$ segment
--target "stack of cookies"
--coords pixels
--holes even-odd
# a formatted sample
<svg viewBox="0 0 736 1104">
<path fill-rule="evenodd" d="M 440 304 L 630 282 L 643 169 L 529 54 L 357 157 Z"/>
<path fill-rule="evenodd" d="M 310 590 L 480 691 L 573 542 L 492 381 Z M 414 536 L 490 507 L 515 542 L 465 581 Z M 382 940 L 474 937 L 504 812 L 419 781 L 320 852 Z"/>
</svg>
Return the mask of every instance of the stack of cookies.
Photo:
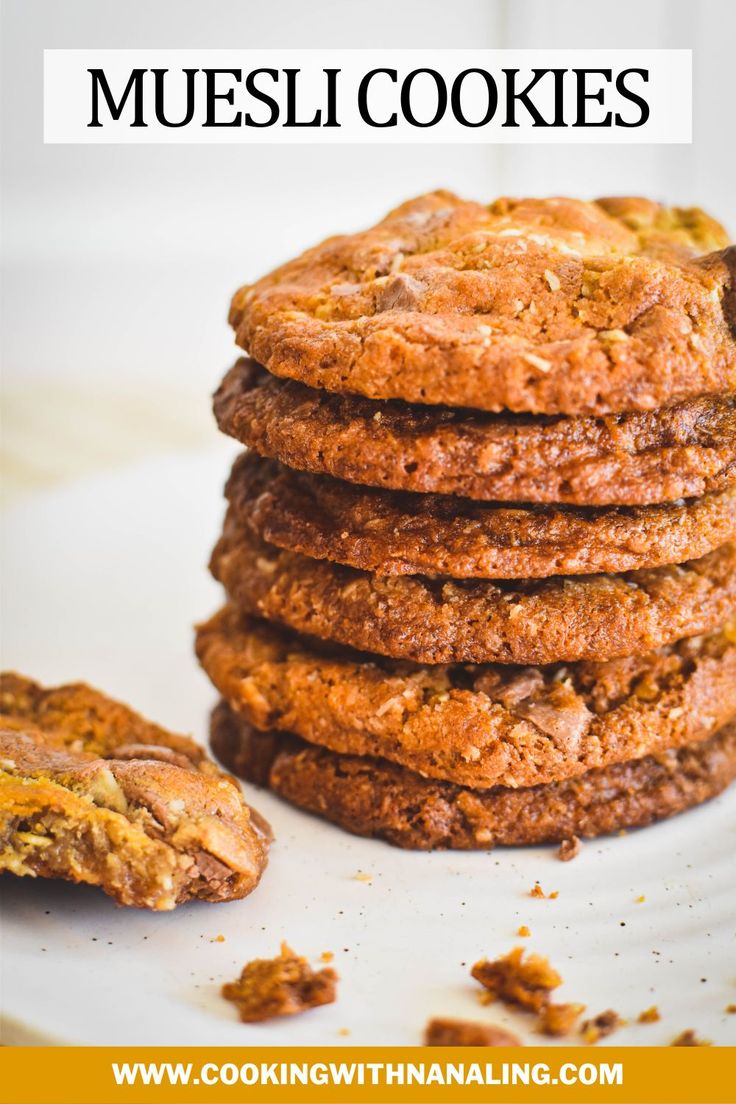
<svg viewBox="0 0 736 1104">
<path fill-rule="evenodd" d="M 213 749 L 232 771 L 351 831 L 415 848 L 470 848 L 564 840 L 647 824 L 711 798 L 736 776 L 736 274 L 736 253 L 719 225 L 699 210 L 669 209 L 645 200 L 499 200 L 486 207 L 440 191 L 409 201 L 366 232 L 330 239 L 234 295 L 230 319 L 247 354 L 229 371 L 214 400 L 219 427 L 247 446 L 228 478 L 228 514 L 210 566 L 227 593 L 227 605 L 197 632 L 198 658 L 223 699 L 212 720 Z"/>
</svg>

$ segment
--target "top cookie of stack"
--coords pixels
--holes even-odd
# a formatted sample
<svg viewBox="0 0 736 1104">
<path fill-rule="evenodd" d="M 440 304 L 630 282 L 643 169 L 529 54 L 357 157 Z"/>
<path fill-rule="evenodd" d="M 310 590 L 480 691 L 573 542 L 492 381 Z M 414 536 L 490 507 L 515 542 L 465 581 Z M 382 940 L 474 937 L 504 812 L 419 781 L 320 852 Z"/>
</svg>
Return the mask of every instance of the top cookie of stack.
<svg viewBox="0 0 736 1104">
<path fill-rule="evenodd" d="M 198 631 L 199 658 L 235 713 L 262 730 L 282 727 L 341 756 L 375 756 L 441 781 L 487 793 L 489 786 L 547 785 L 608 765 L 711 740 L 736 714 L 736 658 L 731 625 L 736 601 L 736 321 L 736 251 L 719 225 L 699 210 L 668 209 L 647 200 L 500 199 L 486 207 L 440 191 L 406 203 L 369 231 L 330 239 L 234 295 L 230 315 L 238 343 L 254 358 L 237 361 L 214 398 L 219 427 L 254 450 L 236 461 L 227 489 L 230 510 L 211 565 L 228 594 L 228 607 Z"/>
<path fill-rule="evenodd" d="M 670 210 L 643 199 L 498 201 L 488 207 L 436 192 L 403 205 L 370 231 L 329 240 L 236 294 L 229 314 L 239 344 L 270 370 L 271 378 L 243 365 L 236 369 L 218 403 L 222 427 L 265 453 L 298 467 L 395 489 L 460 494 L 484 500 L 641 504 L 671 500 L 722 487 L 734 462 L 736 362 L 736 251 L 719 225 L 699 210 Z M 483 418 L 469 410 L 552 416 Z M 424 404 L 417 408 L 362 401 L 357 395 L 373 400 L 395 399 Z M 323 390 L 275 384 L 272 375 Z"/>
</svg>

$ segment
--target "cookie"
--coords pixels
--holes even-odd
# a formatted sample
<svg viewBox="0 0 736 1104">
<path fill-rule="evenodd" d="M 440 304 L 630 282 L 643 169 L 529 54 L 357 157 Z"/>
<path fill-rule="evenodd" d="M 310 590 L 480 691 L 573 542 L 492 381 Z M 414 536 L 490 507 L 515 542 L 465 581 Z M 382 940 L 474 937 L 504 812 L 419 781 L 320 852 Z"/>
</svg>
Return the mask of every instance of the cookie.
<svg viewBox="0 0 736 1104">
<path fill-rule="evenodd" d="M 198 745 L 148 722 L 124 706 L 81 684 L 46 689 L 19 675 L 3 675 L 0 681 L 0 871 L 96 884 L 120 904 L 166 911 L 193 897 L 216 902 L 244 897 L 256 887 L 267 861 L 268 826 L 245 805 L 238 786 L 218 769 Z"/>
<path fill-rule="evenodd" d="M 736 725 L 731 725 L 703 742 L 590 771 L 572 780 L 518 789 L 498 787 L 480 791 L 428 779 L 385 760 L 339 754 L 304 743 L 296 737 L 259 733 L 222 703 L 213 714 L 211 729 L 212 750 L 228 769 L 249 780 L 268 787 L 288 801 L 355 834 L 382 838 L 397 846 L 413 849 L 487 849 L 493 846 L 556 843 L 572 836 L 592 837 L 644 826 L 681 812 L 719 794 L 736 776 Z"/>
<path fill-rule="evenodd" d="M 235 515 L 261 539 L 285 549 L 384 575 L 423 574 L 467 578 L 516 579 L 638 570 L 695 559 L 736 538 L 736 487 L 719 493 L 666 505 L 638 507 L 495 506 L 446 496 L 414 494 L 361 487 L 328 477 L 298 472 L 248 453 L 237 459 L 225 490 Z"/>
<path fill-rule="evenodd" d="M 729 391 L 736 383 L 736 251 L 720 226 L 698 209 L 668 209 L 643 199 L 584 202 L 573 199 L 500 199 L 487 206 L 436 191 L 403 204 L 370 230 L 325 241 L 234 295 L 229 315 L 239 345 L 275 374 L 338 393 L 357 393 L 370 398 L 544 414 L 592 415 L 652 410 L 689 397 Z"/>
<path fill-rule="evenodd" d="M 211 571 L 238 610 L 284 624 L 297 631 L 386 656 L 424 663 L 489 662 L 536 664 L 585 659 L 600 660 L 646 652 L 685 637 L 708 632 L 724 622 L 736 607 L 736 545 L 727 545 L 693 562 L 618 575 L 556 577 L 548 580 L 511 582 L 429 579 L 422 576 L 380 576 L 279 549 L 261 541 L 230 514 L 211 558 Z"/>
<path fill-rule="evenodd" d="M 566 503 L 576 505 L 648 505 L 714 492 L 736 481 L 736 396 L 695 398 L 654 412 L 570 418 L 480 414 L 456 409 L 423 407 L 337 395 L 271 376 L 253 361 L 242 357 L 225 377 L 213 400 L 219 429 L 262 454 L 294 468 L 329 475 L 355 483 L 415 492 L 449 494 L 485 501 Z"/>
<path fill-rule="evenodd" d="M 288 731 L 343 754 L 371 755 L 388 759 L 425 775 L 481 789 L 495 785 L 526 786 L 577 776 L 593 768 L 706 739 L 736 716 L 736 644 L 733 629 L 687 640 L 638 657 L 540 668 L 493 665 L 424 666 L 378 658 L 309 640 L 225 607 L 197 631 L 196 653 L 208 677 L 228 703 L 259 729 Z"/>
</svg>

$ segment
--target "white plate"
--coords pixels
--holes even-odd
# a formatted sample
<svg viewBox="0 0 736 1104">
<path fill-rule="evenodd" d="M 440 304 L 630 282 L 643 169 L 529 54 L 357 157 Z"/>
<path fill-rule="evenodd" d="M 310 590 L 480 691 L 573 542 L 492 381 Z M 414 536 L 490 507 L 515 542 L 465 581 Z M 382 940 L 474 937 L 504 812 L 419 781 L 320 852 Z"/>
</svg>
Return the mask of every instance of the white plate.
<svg viewBox="0 0 736 1104">
<path fill-rule="evenodd" d="M 560 999 L 583 1001 L 593 1014 L 610 1007 L 630 1018 L 656 1003 L 663 1020 L 650 1026 L 632 1025 L 610 1037 L 611 1044 L 662 1045 L 690 1026 L 716 1043 L 736 1042 L 736 1018 L 723 1010 L 736 999 L 734 856 L 736 849 L 736 791 L 667 823 L 622 837 L 587 843 L 577 860 L 563 865 L 548 847 L 478 853 L 412 853 L 354 838 L 249 787 L 249 797 L 273 824 L 277 837 L 261 888 L 247 900 L 221 905 L 194 904 L 160 916 L 117 907 L 97 889 L 4 877 L 2 996 L 5 1012 L 4 1041 L 97 1044 L 415 1044 L 430 1014 L 475 1017 L 509 1025 L 533 1041 L 530 1020 L 500 1007 L 481 1008 L 467 968 L 481 955 L 497 956 L 520 942 L 549 957 L 565 977 Z M 222 515 L 220 492 L 230 453 L 222 449 L 167 457 L 35 498 L 3 515 L 3 662 L 48 684 L 81 677 L 164 724 L 206 740 L 207 713 L 216 696 L 193 660 L 191 624 L 215 609 L 219 594 L 205 567 Z M 218 990 L 250 957 L 275 955 L 282 938 L 315 961 L 322 951 L 332 951 L 341 977 L 338 1003 L 292 1019 L 256 1026 L 243 1026 Z M 536 879 L 560 896 L 555 900 L 531 899 L 528 892 Z M 532 938 L 522 941 L 514 934 L 521 923 L 531 927 Z"/>
</svg>

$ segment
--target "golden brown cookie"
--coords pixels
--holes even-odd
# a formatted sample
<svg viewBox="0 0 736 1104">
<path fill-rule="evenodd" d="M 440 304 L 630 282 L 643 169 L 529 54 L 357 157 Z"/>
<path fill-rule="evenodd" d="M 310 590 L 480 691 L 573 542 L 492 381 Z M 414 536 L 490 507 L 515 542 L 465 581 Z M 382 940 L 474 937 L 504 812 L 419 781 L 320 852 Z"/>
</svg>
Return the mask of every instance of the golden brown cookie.
<svg viewBox="0 0 736 1104">
<path fill-rule="evenodd" d="M 547 580 L 502 581 L 429 579 L 422 576 L 380 576 L 279 549 L 256 538 L 231 514 L 211 558 L 211 569 L 238 610 L 279 622 L 297 631 L 386 656 L 425 663 L 488 662 L 538 664 L 585 659 L 601 660 L 646 652 L 685 637 L 708 632 L 724 622 L 736 608 L 736 545 L 728 545 L 686 564 L 615 575 L 557 577 Z"/>
<path fill-rule="evenodd" d="M 210 680 L 231 706 L 259 729 L 288 731 L 341 753 L 384 757 L 425 775 L 483 789 L 494 785 L 527 786 L 577 776 L 590 769 L 707 739 L 736 715 L 736 643 L 731 629 L 686 641 L 637 657 L 545 667 L 489 665 L 424 666 L 378 658 L 309 640 L 225 607 L 197 630 L 196 653 Z"/>
<path fill-rule="evenodd" d="M 637 570 L 695 559 L 736 538 L 736 489 L 661 506 L 584 508 L 544 506 L 515 507 L 476 503 L 448 496 L 412 494 L 360 487 L 329 477 L 294 471 L 248 452 L 237 459 L 225 490 L 235 515 L 259 537 L 279 547 L 380 574 L 393 575 L 409 574 L 442 575 L 458 578 L 529 578 Z"/>
<path fill-rule="evenodd" d="M 570 418 L 480 414 L 456 409 L 423 407 L 337 395 L 271 376 L 253 361 L 242 357 L 225 377 L 213 400 L 219 429 L 259 452 L 293 468 L 329 475 L 355 483 L 415 492 L 449 494 L 485 501 L 568 503 L 574 505 L 646 505 L 703 495 L 736 482 L 736 399 L 735 395 L 695 398 L 653 412 Z"/>
<path fill-rule="evenodd" d="M 593 415 L 654 409 L 688 397 L 731 390 L 736 383 L 736 309 L 732 292 L 736 257 L 723 228 L 698 209 L 671 209 L 637 198 L 588 203 L 573 199 L 500 199 L 486 206 L 437 191 L 404 203 L 371 229 L 325 241 L 234 295 L 229 316 L 239 345 L 275 374 L 336 392 L 495 411 Z"/>
<path fill-rule="evenodd" d="M 592 837 L 644 826 L 704 802 L 722 791 L 736 776 L 736 725 L 731 725 L 704 742 L 590 771 L 572 780 L 518 789 L 498 787 L 480 791 L 428 779 L 388 761 L 335 753 L 306 743 L 295 737 L 257 732 L 223 703 L 213 713 L 211 733 L 213 751 L 226 766 L 245 779 L 267 786 L 291 803 L 359 835 L 380 837 L 400 847 L 425 850 L 440 848 L 486 849 L 496 845 L 521 845 L 559 842 L 573 835 Z"/>
<path fill-rule="evenodd" d="M 20 675 L 5 674 L 0 681 L 0 872 L 56 878 L 98 885 L 120 904 L 166 911 L 191 898 L 218 901 L 244 897 L 256 887 L 267 861 L 268 825 L 247 807 L 235 782 L 221 772 L 200 747 L 188 738 L 171 734 L 81 683 L 47 690 Z"/>
</svg>

